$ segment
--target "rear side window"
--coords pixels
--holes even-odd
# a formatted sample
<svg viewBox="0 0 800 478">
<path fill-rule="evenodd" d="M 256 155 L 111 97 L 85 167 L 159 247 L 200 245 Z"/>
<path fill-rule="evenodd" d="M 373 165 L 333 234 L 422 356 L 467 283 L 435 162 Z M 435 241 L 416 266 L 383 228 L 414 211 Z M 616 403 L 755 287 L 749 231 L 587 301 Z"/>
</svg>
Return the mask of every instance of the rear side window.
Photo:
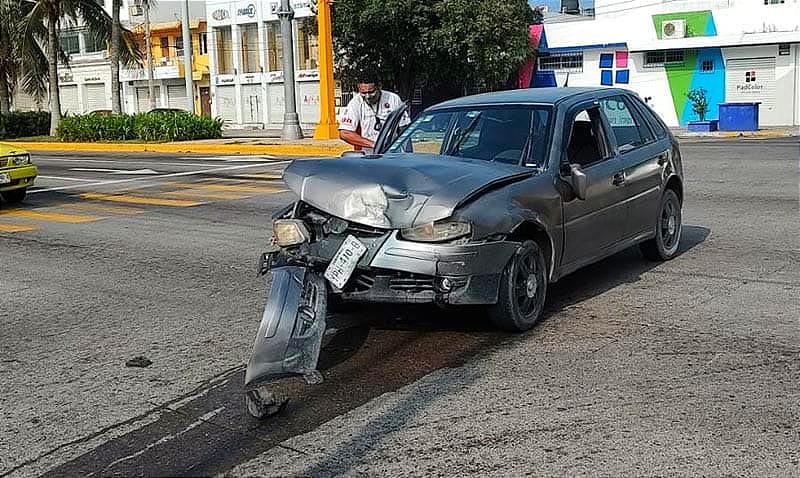
<svg viewBox="0 0 800 478">
<path fill-rule="evenodd" d="M 636 110 L 630 107 L 630 105 L 623 96 L 615 96 L 599 100 L 601 107 L 610 124 L 617 141 L 617 145 L 623 152 L 640 146 L 653 140 L 653 135 L 646 123 Z"/>
<path fill-rule="evenodd" d="M 631 100 L 637 110 L 641 112 L 642 116 L 646 119 L 657 138 L 663 138 L 667 135 L 665 127 L 663 123 L 652 109 L 638 98 L 634 97 Z"/>
</svg>

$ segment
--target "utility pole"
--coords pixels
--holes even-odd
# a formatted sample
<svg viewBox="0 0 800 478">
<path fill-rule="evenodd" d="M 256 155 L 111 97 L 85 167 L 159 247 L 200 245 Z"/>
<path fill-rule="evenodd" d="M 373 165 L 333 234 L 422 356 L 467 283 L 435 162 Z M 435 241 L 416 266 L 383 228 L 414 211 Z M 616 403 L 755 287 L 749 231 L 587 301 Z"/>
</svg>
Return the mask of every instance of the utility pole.
<svg viewBox="0 0 800 478">
<path fill-rule="evenodd" d="M 294 16 L 294 12 L 290 5 L 289 0 L 281 0 L 281 6 L 277 14 L 280 19 L 281 27 L 283 58 L 283 76 L 285 101 L 284 122 L 282 132 L 282 139 L 289 140 L 302 139 L 304 136 L 299 124 L 299 119 L 296 109 L 295 86 L 295 76 L 292 31 L 292 20 Z"/>
<path fill-rule="evenodd" d="M 333 67 L 332 29 L 330 0 L 318 0 L 317 14 L 318 18 L 320 68 L 320 119 L 314 134 L 314 139 L 339 139 L 338 124 L 335 113 L 335 101 Z"/>
<path fill-rule="evenodd" d="M 155 95 L 153 75 L 153 63 L 151 37 L 150 8 L 150 0 L 143 0 L 143 4 L 145 24 L 145 34 L 147 69 L 147 75 L 149 98 L 149 109 L 151 110 L 157 107 Z"/>
<path fill-rule="evenodd" d="M 192 42 L 189 19 L 189 13 L 188 0 L 181 0 L 182 18 L 182 29 L 184 53 L 185 79 L 185 83 L 187 102 L 187 111 L 193 114 L 195 113 L 194 93 L 192 73 L 193 69 L 192 62 Z"/>
</svg>

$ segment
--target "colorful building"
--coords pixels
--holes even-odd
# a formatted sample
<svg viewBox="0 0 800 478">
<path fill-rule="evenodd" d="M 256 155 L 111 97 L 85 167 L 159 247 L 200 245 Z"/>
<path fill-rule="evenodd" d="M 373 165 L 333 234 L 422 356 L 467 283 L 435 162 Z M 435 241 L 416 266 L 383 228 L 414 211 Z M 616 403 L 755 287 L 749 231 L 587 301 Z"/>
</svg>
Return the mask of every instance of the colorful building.
<svg viewBox="0 0 800 478">
<path fill-rule="evenodd" d="M 539 40 L 539 55 L 530 86 L 613 86 L 627 88 L 637 92 L 673 127 L 698 119 L 686 94 L 692 89 L 706 89 L 710 107 L 706 119 L 718 119 L 718 105 L 722 103 L 758 103 L 760 125 L 800 125 L 800 18 L 797 0 L 765 0 L 756 2 L 741 0 L 672 1 L 655 3 L 648 0 L 597 0 L 594 4 L 594 16 L 583 17 L 578 21 L 551 23 L 546 19 Z"/>
<path fill-rule="evenodd" d="M 153 70 L 155 107 L 187 109 L 187 98 L 185 80 L 184 46 L 181 21 L 151 23 L 151 46 L 153 61 Z M 190 24 L 192 51 L 192 78 L 194 82 L 194 90 L 195 113 L 211 117 L 211 100 L 207 27 L 205 19 L 191 19 Z M 146 67 L 146 61 L 141 67 L 133 69 L 121 69 L 120 80 L 123 86 L 123 109 L 128 113 L 145 112 L 151 110 Z M 145 25 L 138 25 L 134 30 L 142 51 L 146 51 L 145 42 Z"/>
</svg>

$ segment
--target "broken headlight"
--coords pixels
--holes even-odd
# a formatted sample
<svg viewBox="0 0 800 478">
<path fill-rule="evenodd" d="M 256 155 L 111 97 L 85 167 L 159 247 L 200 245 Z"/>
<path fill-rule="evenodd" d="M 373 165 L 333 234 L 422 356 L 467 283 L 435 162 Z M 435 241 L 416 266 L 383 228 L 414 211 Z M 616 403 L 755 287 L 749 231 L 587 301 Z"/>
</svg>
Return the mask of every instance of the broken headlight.
<svg viewBox="0 0 800 478">
<path fill-rule="evenodd" d="M 457 239 L 471 234 L 471 224 L 467 222 L 448 220 L 446 221 L 435 222 L 412 228 L 403 229 L 400 233 L 403 238 L 411 241 L 422 242 L 442 242 Z"/>
<path fill-rule="evenodd" d="M 13 166 L 19 166 L 30 163 L 30 155 L 28 154 L 23 154 L 21 155 L 12 156 L 11 158 L 10 165 Z"/>
<path fill-rule="evenodd" d="M 294 219 L 278 219 L 273 222 L 273 235 L 278 246 L 285 247 L 301 244 L 310 240 L 310 234 L 302 220 Z"/>
</svg>

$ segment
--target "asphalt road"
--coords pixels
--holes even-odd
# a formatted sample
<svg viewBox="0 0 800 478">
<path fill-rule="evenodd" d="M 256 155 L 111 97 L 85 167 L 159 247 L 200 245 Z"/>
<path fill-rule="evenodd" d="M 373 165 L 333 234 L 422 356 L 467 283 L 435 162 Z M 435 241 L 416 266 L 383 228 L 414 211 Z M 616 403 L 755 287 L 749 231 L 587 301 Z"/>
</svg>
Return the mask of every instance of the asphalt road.
<svg viewBox="0 0 800 478">
<path fill-rule="evenodd" d="M 288 384 L 292 399 L 284 412 L 261 423 L 251 419 L 243 408 L 243 372 L 268 289 L 255 272 L 256 259 L 269 238 L 269 215 L 292 198 L 277 177 L 287 162 L 278 158 L 102 155 L 35 156 L 42 176 L 22 207 L 0 206 L 0 470 L 0 476 L 204 476 L 217 474 L 271 476 L 585 476 L 800 476 L 800 257 L 797 186 L 798 143 L 790 140 L 685 141 L 686 202 L 681 256 L 666 264 L 646 263 L 631 249 L 566 278 L 553 287 L 544 322 L 529 333 L 514 336 L 493 331 L 477 311 L 441 311 L 432 307 L 366 310 L 367 323 L 342 330 L 323 351 L 323 385 Z M 125 362 L 140 355 L 153 362 L 148 368 L 126 367 Z"/>
</svg>

